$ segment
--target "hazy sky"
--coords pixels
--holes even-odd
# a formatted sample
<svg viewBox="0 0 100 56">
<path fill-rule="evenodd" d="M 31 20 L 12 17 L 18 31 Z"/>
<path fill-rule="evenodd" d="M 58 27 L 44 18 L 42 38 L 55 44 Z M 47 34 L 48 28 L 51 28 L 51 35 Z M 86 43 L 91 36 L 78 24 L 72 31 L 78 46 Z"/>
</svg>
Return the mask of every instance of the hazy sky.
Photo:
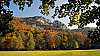
<svg viewBox="0 0 100 56">
<path fill-rule="evenodd" d="M 19 10 L 18 6 L 17 6 L 13 3 L 11 2 L 10 8 L 13 12 L 14 17 L 15 16 L 23 17 L 32 16 L 30 17 L 38 16 L 42 16 L 46 18 L 51 20 L 51 21 L 55 20 L 59 20 L 65 24 L 68 25 L 69 21 L 68 17 L 66 17 L 59 19 L 56 17 L 56 19 L 52 19 L 51 17 L 53 14 L 54 10 L 52 9 L 50 9 L 50 14 L 47 16 L 45 16 L 40 13 L 40 9 L 38 9 L 41 4 L 41 2 L 37 0 L 34 0 L 32 6 L 30 7 L 25 6 L 23 11 Z M 67 2 L 67 0 L 57 0 L 56 3 L 56 5 L 60 5 Z M 87 25 L 90 27 L 96 27 L 96 25 L 92 23 L 93 24 Z M 69 27 L 70 29 L 74 29 L 78 27 L 76 26 L 72 26 L 74 27 Z"/>
</svg>

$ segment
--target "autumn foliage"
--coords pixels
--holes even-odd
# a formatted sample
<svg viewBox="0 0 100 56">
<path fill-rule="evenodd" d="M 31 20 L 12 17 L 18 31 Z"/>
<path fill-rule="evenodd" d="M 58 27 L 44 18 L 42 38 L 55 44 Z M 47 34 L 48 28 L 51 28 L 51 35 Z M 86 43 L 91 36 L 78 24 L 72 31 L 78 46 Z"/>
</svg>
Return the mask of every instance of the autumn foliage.
<svg viewBox="0 0 100 56">
<path fill-rule="evenodd" d="M 14 17 L 12 21 L 10 23 L 12 28 L 13 28 L 18 31 L 22 32 L 26 32 L 31 31 L 31 27 L 32 26 L 28 25 L 19 18 L 18 17 Z"/>
<path fill-rule="evenodd" d="M 64 31 L 54 30 L 51 26 L 49 29 L 49 27 L 42 30 L 38 28 L 30 27 L 32 26 L 28 25 L 20 19 L 15 17 L 14 19 L 13 17 L 13 20 L 9 22 L 10 26 L 10 28 L 14 30 L 13 32 L 7 33 L 6 32 L 5 36 L 0 36 L 0 50 L 44 50 L 59 49 L 83 49 L 90 48 L 91 44 L 91 41 L 88 37 L 87 39 L 87 35 L 83 32 L 71 32 L 70 30 L 66 31 Z"/>
</svg>

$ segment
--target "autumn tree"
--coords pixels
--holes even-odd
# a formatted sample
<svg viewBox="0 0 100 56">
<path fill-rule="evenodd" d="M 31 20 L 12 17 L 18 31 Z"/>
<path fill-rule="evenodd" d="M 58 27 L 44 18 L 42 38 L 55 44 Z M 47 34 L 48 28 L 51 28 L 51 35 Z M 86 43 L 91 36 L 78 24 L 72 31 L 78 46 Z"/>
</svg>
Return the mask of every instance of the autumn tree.
<svg viewBox="0 0 100 56">
<path fill-rule="evenodd" d="M 55 15 L 54 13 L 53 18 L 58 15 L 59 18 L 63 18 L 64 17 L 69 16 L 70 21 L 69 26 L 76 25 L 80 28 L 84 27 L 85 26 L 90 23 L 94 23 L 96 19 L 97 21 L 96 20 L 97 30 L 93 31 L 92 31 L 87 35 L 92 35 L 87 37 L 90 37 L 92 39 L 98 39 L 94 41 L 96 42 L 94 43 L 98 43 L 100 41 L 99 37 L 98 33 L 99 34 L 100 30 L 100 0 L 68 0 L 68 3 L 62 4 L 61 6 L 57 6 L 55 9 Z M 94 37 L 92 36 L 96 36 L 96 38 Z M 96 31 L 97 33 L 95 33 Z"/>
<path fill-rule="evenodd" d="M 72 41 L 74 44 L 74 48 L 81 48 L 85 49 L 86 48 L 90 48 L 91 44 L 91 38 L 90 40 L 84 32 L 73 32 L 72 35 L 73 33 Z"/>
<path fill-rule="evenodd" d="M 90 23 L 94 23 L 96 19 L 97 21 L 96 26 L 97 24 L 97 29 L 99 32 L 94 34 L 96 34 L 96 37 L 97 35 L 96 39 L 100 40 L 99 37 L 100 36 L 97 36 L 99 34 L 100 30 L 100 0 L 69 0 L 64 4 L 63 4 L 60 6 L 54 7 L 56 6 L 55 5 L 55 1 L 57 0 L 39 0 L 42 1 L 42 4 L 39 8 L 41 9 L 41 13 L 44 15 L 48 15 L 49 13 L 49 8 L 53 8 L 55 7 L 55 11 L 55 15 L 54 13 L 53 18 L 56 16 L 58 16 L 58 18 L 62 18 L 68 16 L 69 16 L 70 21 L 69 25 L 72 26 L 72 25 L 76 25 L 80 28 L 81 28 Z M 1 35 L 6 33 L 7 32 L 11 32 L 11 30 L 9 30 L 8 22 L 12 20 L 11 17 L 12 19 L 12 11 L 8 10 L 7 10 L 3 7 L 7 6 L 9 10 L 9 7 L 11 1 L 12 1 L 17 5 L 18 5 L 20 10 L 23 10 L 25 5 L 29 5 L 27 6 L 30 7 L 34 0 L 0 0 L 0 33 Z"/>
<path fill-rule="evenodd" d="M 1 43 L 1 50 L 17 50 L 17 46 L 16 48 L 17 45 L 17 41 L 18 43 L 16 35 L 13 33 L 9 33 L 4 37 L 2 38 Z"/>
<path fill-rule="evenodd" d="M 24 44 L 26 43 L 23 41 L 23 37 L 22 37 L 20 32 L 17 31 L 16 34 L 17 39 L 15 40 L 17 41 L 16 45 L 16 49 L 19 50 L 24 50 L 25 48 Z"/>
</svg>

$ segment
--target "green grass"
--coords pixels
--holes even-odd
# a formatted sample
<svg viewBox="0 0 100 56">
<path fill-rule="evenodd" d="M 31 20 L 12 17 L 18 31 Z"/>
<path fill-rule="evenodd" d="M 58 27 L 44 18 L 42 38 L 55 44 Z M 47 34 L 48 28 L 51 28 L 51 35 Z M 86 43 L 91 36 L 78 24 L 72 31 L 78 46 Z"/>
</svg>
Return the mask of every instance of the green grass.
<svg viewBox="0 0 100 56">
<path fill-rule="evenodd" d="M 0 51 L 0 56 L 100 56 L 100 50 L 55 50 L 53 51 Z"/>
</svg>

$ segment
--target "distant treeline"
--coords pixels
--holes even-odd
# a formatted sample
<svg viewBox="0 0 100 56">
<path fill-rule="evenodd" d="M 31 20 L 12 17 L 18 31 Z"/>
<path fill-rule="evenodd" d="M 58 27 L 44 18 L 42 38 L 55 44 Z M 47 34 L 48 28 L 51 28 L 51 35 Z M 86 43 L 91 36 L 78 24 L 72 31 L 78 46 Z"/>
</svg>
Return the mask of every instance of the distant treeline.
<svg viewBox="0 0 100 56">
<path fill-rule="evenodd" d="M 91 40 L 88 38 L 87 37 L 84 33 L 80 32 L 68 32 L 70 31 L 66 32 L 59 32 L 47 30 L 40 30 L 36 28 L 33 28 L 32 31 L 25 32 L 17 31 L 11 33 L 7 33 L 5 36 L 1 36 L 0 39 L 0 50 L 52 50 L 56 49 L 54 50 L 67 49 L 87 49 L 91 47 Z"/>
</svg>

